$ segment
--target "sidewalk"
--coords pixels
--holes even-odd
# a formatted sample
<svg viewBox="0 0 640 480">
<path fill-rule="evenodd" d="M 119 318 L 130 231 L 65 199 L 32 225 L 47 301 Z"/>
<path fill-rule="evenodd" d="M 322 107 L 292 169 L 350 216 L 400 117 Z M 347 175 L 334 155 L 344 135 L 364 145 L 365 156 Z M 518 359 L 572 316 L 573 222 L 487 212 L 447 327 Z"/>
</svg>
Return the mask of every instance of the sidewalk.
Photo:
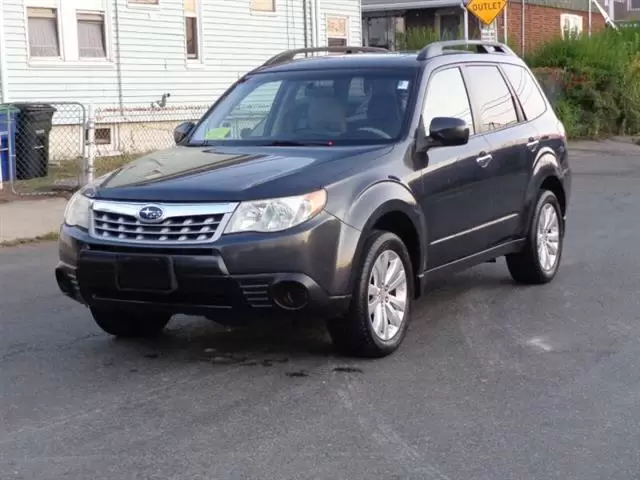
<svg viewBox="0 0 640 480">
<path fill-rule="evenodd" d="M 31 239 L 57 232 L 63 220 L 64 210 L 67 202 L 65 198 L 54 197 L 45 199 L 29 200 L 23 200 L 4 203 L 0 203 L 0 246 L 4 243 L 27 239 Z"/>
</svg>

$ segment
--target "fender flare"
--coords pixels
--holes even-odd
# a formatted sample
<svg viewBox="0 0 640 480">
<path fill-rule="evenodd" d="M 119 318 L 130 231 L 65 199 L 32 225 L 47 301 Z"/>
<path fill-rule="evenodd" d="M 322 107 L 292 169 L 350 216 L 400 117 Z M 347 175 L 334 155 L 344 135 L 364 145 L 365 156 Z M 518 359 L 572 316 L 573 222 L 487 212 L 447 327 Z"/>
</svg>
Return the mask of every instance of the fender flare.
<svg viewBox="0 0 640 480">
<path fill-rule="evenodd" d="M 418 243 L 418 260 L 419 270 L 413 273 L 417 277 L 423 273 L 426 267 L 426 251 L 424 247 L 427 243 L 427 230 L 426 221 L 419 204 L 411 191 L 401 183 L 394 181 L 382 181 L 371 186 L 362 192 L 355 200 L 345 216 L 344 222 L 358 230 L 360 234 L 354 254 L 354 261 L 349 285 L 351 289 L 358 268 L 365 242 L 373 230 L 376 223 L 386 214 L 396 212 L 404 214 L 410 221 L 417 235 Z"/>
<path fill-rule="evenodd" d="M 531 178 L 525 194 L 523 215 L 522 218 L 522 231 L 528 234 L 528 230 L 534 210 L 539 191 L 544 181 L 550 178 L 554 178 L 558 180 L 564 192 L 564 185 L 563 180 L 564 174 L 559 161 L 549 148 L 541 152 L 533 166 Z"/>
</svg>

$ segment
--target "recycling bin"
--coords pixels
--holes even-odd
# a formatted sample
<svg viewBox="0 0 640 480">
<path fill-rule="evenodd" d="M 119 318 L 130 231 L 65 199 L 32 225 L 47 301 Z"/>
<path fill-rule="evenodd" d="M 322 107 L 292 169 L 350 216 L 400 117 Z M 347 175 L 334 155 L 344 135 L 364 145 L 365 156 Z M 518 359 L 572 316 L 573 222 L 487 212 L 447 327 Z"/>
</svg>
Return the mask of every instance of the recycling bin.
<svg viewBox="0 0 640 480">
<path fill-rule="evenodd" d="M 16 151 L 15 137 L 16 127 L 16 118 L 18 110 L 9 105 L 0 105 L 0 182 L 13 181 L 16 177 L 15 153 Z"/>
<path fill-rule="evenodd" d="M 13 104 L 20 111 L 17 115 L 15 139 L 16 165 L 16 180 L 26 180 L 48 176 L 49 160 L 49 138 L 52 127 L 53 114 L 57 111 L 53 106 L 46 104 Z"/>
</svg>

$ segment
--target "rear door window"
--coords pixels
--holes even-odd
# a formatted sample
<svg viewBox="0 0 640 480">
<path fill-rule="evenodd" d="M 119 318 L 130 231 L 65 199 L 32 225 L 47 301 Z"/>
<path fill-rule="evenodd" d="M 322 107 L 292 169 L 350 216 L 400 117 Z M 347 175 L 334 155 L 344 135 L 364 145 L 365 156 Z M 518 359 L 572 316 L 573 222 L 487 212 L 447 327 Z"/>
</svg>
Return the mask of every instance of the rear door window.
<svg viewBox="0 0 640 480">
<path fill-rule="evenodd" d="M 434 117 L 453 117 L 462 119 L 466 121 L 469 128 L 470 135 L 474 133 L 474 128 L 468 94 L 460 69 L 456 67 L 437 71 L 430 80 L 423 111 L 423 120 L 425 129 L 428 131 L 431 122 Z"/>
<path fill-rule="evenodd" d="M 502 68 L 506 75 L 518 98 L 526 116 L 527 120 L 532 120 L 542 115 L 546 110 L 546 104 L 543 96 L 535 81 L 527 70 L 520 66 L 503 64 Z"/>
<path fill-rule="evenodd" d="M 474 105 L 478 110 L 475 114 L 478 118 L 478 122 L 480 126 L 480 133 L 503 129 L 518 124 L 518 119 L 512 95 L 504 79 L 497 66 L 493 65 L 472 65 L 465 68 L 474 100 Z"/>
</svg>

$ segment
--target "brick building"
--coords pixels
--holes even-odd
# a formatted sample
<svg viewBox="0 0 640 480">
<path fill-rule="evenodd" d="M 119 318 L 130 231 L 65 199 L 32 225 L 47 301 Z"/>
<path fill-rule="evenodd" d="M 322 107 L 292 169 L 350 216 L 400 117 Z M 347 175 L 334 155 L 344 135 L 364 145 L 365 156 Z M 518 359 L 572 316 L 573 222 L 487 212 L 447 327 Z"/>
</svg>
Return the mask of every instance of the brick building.
<svg viewBox="0 0 640 480">
<path fill-rule="evenodd" d="M 490 27 L 485 26 L 465 9 L 459 0 L 362 0 L 363 28 L 364 45 L 379 46 L 394 49 L 398 46 L 398 35 L 413 27 L 429 27 L 442 39 L 465 38 L 491 38 L 505 41 L 519 53 L 533 49 L 542 42 L 563 35 L 567 28 L 577 33 L 586 34 L 589 30 L 589 0 L 510 0 L 504 10 Z M 604 28 L 605 20 L 594 6 L 591 16 L 591 30 L 594 32 Z"/>
<path fill-rule="evenodd" d="M 589 30 L 589 23 L 588 0 L 526 0 L 524 4 L 524 30 L 522 21 L 523 11 L 523 4 L 519 1 L 510 0 L 505 8 L 507 21 L 506 26 L 508 42 L 518 53 L 522 53 L 523 40 L 524 38 L 524 50 L 529 51 L 545 41 L 564 34 L 563 26 L 577 33 L 587 34 Z M 591 31 L 595 32 L 605 28 L 605 19 L 594 6 L 591 15 Z M 504 33 L 504 19 L 505 15 L 501 14 L 496 21 L 499 38 L 503 41 Z"/>
</svg>

